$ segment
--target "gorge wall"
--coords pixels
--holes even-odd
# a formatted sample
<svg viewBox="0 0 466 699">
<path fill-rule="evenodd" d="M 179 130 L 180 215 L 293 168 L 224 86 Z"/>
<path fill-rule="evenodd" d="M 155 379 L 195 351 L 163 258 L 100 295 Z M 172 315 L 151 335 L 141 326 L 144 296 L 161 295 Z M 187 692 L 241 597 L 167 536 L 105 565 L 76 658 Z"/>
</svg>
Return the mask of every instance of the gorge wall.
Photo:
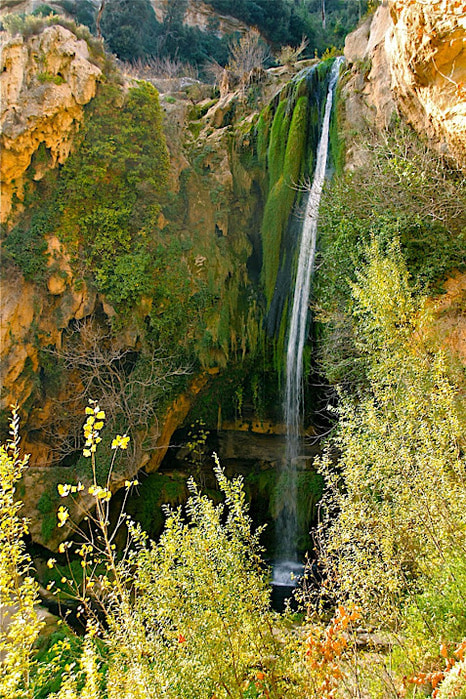
<svg viewBox="0 0 466 699">
<path fill-rule="evenodd" d="M 348 121 L 354 126 L 362 127 L 365 121 L 383 128 L 388 125 L 397 109 L 415 130 L 429 139 L 429 143 L 441 154 L 451 158 L 463 169 L 466 161 L 466 7 L 463 2 L 442 1 L 430 3 L 385 1 L 357 30 L 346 38 L 345 57 L 354 72 L 344 88 Z"/>
<path fill-rule="evenodd" d="M 4 223 L 2 265 L 2 419 L 5 427 L 10 404 L 19 403 L 23 420 L 24 449 L 32 454 L 23 497 L 34 540 L 53 548 L 66 529 L 56 530 L 56 484 L 64 481 L 90 477 L 80 453 L 83 410 L 89 397 L 101 401 L 109 416 L 109 432 L 132 430 L 133 450 L 112 477 L 112 490 L 142 467 L 156 472 L 175 430 L 199 417 L 213 428 L 224 425 L 274 432 L 280 417 L 276 397 L 285 337 L 290 278 L 303 193 L 297 187 L 310 173 L 330 61 L 314 69 L 307 63 L 268 70 L 236 91 L 217 96 L 208 85 L 177 80 L 153 81 L 160 92 L 122 76 L 107 62 L 97 42 L 66 27 L 52 25 L 29 37 L 14 36 L 5 43 L 2 61 L 2 219 Z M 444 154 L 465 167 L 465 100 L 461 89 L 464 67 L 464 15 L 437 2 L 419 16 L 410 5 L 384 4 L 348 39 L 345 52 L 350 68 L 342 83 L 340 125 L 347 136 L 346 168 L 355 170 L 365 162 L 364 140 L 369 127 L 385 128 L 399 111 Z M 451 303 L 439 309 L 453 346 L 465 348 L 464 278 L 457 274 L 446 290 Z M 333 150 L 338 147 L 334 123 Z"/>
</svg>

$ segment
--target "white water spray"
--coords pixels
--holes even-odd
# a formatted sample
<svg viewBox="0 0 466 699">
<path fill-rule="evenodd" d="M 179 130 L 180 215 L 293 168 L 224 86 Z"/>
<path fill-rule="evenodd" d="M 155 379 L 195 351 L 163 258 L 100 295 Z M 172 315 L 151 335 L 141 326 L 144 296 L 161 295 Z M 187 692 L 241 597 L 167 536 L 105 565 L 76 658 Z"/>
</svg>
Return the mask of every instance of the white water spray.
<svg viewBox="0 0 466 699">
<path fill-rule="evenodd" d="M 283 579 L 283 568 L 287 567 L 292 573 L 292 562 L 297 560 L 296 541 L 298 527 L 297 514 L 297 460 L 299 453 L 303 398 L 303 352 L 308 330 L 308 312 L 310 289 L 316 250 L 318 213 L 326 171 L 328 155 L 330 121 L 334 92 L 343 58 L 337 58 L 332 66 L 320 138 L 317 151 L 315 172 L 306 208 L 302 230 L 291 317 L 289 328 L 286 364 L 286 381 L 284 410 L 287 434 L 285 462 L 280 475 L 279 487 L 282 506 L 277 524 L 278 556 L 282 561 L 274 569 L 274 582 Z M 288 574 L 288 585 L 291 578 Z"/>
</svg>

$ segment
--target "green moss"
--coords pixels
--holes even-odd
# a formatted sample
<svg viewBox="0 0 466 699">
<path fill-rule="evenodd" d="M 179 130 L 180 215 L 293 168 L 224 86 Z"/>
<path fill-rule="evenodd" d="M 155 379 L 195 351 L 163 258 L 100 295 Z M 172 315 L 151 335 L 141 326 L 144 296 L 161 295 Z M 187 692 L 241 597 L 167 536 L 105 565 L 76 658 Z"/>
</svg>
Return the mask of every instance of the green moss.
<svg viewBox="0 0 466 699">
<path fill-rule="evenodd" d="M 106 84 L 90 106 L 77 150 L 68 159 L 64 166 L 54 204 L 59 213 L 55 232 L 72 253 L 77 275 L 90 274 L 97 289 L 106 294 L 110 302 L 121 310 L 132 307 L 141 296 L 149 293 L 154 282 L 155 250 L 157 219 L 161 211 L 160 202 L 166 185 L 168 170 L 168 156 L 162 130 L 162 120 L 157 91 L 147 83 L 141 83 L 130 90 L 121 107 L 122 95 L 119 89 Z"/>
<path fill-rule="evenodd" d="M 258 160 L 259 164 L 265 169 L 266 165 L 267 153 L 269 139 L 271 112 L 270 106 L 261 112 L 255 128 L 256 134 L 256 144 Z"/>
<path fill-rule="evenodd" d="M 330 141 L 330 155 L 331 161 L 335 169 L 335 174 L 338 176 L 342 174 L 344 169 L 346 148 L 344 139 L 341 135 L 340 123 L 341 119 L 340 87 L 338 86 L 335 93 L 335 102 L 333 111 L 331 116 L 329 137 Z"/>
<path fill-rule="evenodd" d="M 267 301 L 270 306 L 274 292 L 276 280 L 282 254 L 282 240 L 296 197 L 296 186 L 299 182 L 304 169 L 304 160 L 307 136 L 307 124 L 308 102 L 307 97 L 300 97 L 295 106 L 289 128 L 288 137 L 272 157 L 273 147 L 278 148 L 274 141 L 274 128 L 276 128 L 275 138 L 284 129 L 282 115 L 276 122 L 277 114 L 272 127 L 271 142 L 269 149 L 269 163 L 273 163 L 273 167 L 280 173 L 269 194 L 265 208 L 262 226 L 263 258 L 263 280 Z M 272 173 L 269 181 L 275 180 Z M 279 102 L 279 107 L 285 102 Z"/>
<path fill-rule="evenodd" d="M 58 85 L 63 84 L 66 80 L 59 74 L 55 74 L 47 72 L 42 72 L 37 75 L 38 81 L 42 83 L 52 83 Z"/>
<path fill-rule="evenodd" d="M 304 167 L 304 159 L 307 136 L 308 106 L 308 98 L 304 96 L 299 98 L 294 108 L 287 141 L 286 146 L 283 168 L 283 175 L 285 180 L 291 186 L 295 186 L 299 184 Z"/>
<path fill-rule="evenodd" d="M 271 126 L 269 143 L 267 153 L 267 159 L 269 179 L 270 190 L 280 177 L 283 167 L 289 124 L 289 114 L 287 111 L 287 100 L 283 99 L 279 103 Z"/>
<path fill-rule="evenodd" d="M 52 490 L 48 489 L 43 492 L 37 504 L 37 509 L 42 516 L 41 527 L 41 532 L 44 543 L 47 543 L 50 539 L 57 524 L 56 512 L 57 502 L 58 498 L 52 494 Z"/>
</svg>

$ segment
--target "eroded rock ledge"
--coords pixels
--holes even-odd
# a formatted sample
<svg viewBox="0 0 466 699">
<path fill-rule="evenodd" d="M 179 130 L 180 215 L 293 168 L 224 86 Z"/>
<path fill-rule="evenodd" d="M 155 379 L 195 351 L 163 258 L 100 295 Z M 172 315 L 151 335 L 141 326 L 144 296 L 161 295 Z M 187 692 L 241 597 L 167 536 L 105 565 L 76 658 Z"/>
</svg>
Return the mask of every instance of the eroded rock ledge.
<svg viewBox="0 0 466 699">
<path fill-rule="evenodd" d="M 102 74 L 101 70 L 93 61 L 87 42 L 83 39 L 78 39 L 69 29 L 56 25 L 47 28 L 41 33 L 26 40 L 20 34 L 6 40 L 3 46 L 0 70 L 1 111 L 0 118 L 2 160 L 0 173 L 2 193 L 1 221 L 5 222 L 10 212 L 13 193 L 21 200 L 23 196 L 23 176 L 30 164 L 33 155 L 42 143 L 48 156 L 34 174 L 36 180 L 41 179 L 47 167 L 53 167 L 64 162 L 68 155 L 76 132 L 83 117 L 83 107 L 95 96 L 96 84 Z"/>
</svg>

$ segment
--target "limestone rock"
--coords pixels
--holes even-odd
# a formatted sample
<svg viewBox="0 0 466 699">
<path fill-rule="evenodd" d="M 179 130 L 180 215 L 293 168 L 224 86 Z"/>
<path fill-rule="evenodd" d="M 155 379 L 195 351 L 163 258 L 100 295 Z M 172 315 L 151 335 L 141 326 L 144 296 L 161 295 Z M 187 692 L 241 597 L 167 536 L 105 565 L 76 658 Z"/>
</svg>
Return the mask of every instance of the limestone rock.
<svg viewBox="0 0 466 699">
<path fill-rule="evenodd" d="M 373 16 L 347 38 L 345 44 L 345 56 L 351 71 L 343 90 L 348 128 L 362 129 L 365 123 L 375 124 L 377 128 L 385 128 L 398 109 L 415 129 L 428 137 L 432 145 L 441 153 L 450 157 L 462 168 L 466 168 L 466 33 L 466 17 L 459 4 L 444 0 L 433 3 L 409 3 L 396 0 L 385 0 Z M 362 164 L 363 156 L 354 142 L 349 157 L 349 167 L 355 167 Z"/>
<path fill-rule="evenodd" d="M 363 60 L 365 56 L 370 34 L 370 30 L 372 22 L 372 17 L 369 16 L 357 29 L 346 37 L 344 53 L 346 60 L 351 64 L 355 63 Z"/>
<path fill-rule="evenodd" d="M 392 84 L 402 111 L 407 119 L 417 130 L 426 132 L 439 151 L 455 159 L 462 167 L 466 168 L 466 18 L 464 3 L 455 3 L 450 0 L 441 0 L 440 2 L 411 4 L 394 1 L 390 3 L 390 7 L 393 29 L 387 37 L 387 52 L 390 58 Z"/>
<path fill-rule="evenodd" d="M 216 35 L 220 38 L 226 34 L 233 34 L 237 32 L 243 33 L 248 31 L 249 27 L 239 20 L 231 16 L 220 14 L 212 9 L 213 8 L 201 0 L 188 0 L 187 6 L 183 20 L 186 25 L 199 28 L 203 31 L 214 31 Z M 153 7 L 158 21 L 163 22 L 167 12 L 170 0 L 150 0 Z"/>
<path fill-rule="evenodd" d="M 391 87 L 391 80 L 389 63 L 385 47 L 386 37 L 391 28 L 391 21 L 388 6 L 381 5 L 372 18 L 368 18 L 361 27 L 347 37 L 345 44 L 345 57 L 350 66 L 352 71 L 342 90 L 342 95 L 345 101 L 346 117 L 349 129 L 363 130 L 366 123 L 375 124 L 377 128 L 385 128 L 396 111 L 396 107 Z M 356 154 L 357 147 L 353 143 L 353 151 L 349 155 L 349 160 L 354 166 L 360 165 L 361 153 Z"/>
<path fill-rule="evenodd" d="M 436 319 L 436 330 L 441 338 L 446 347 L 450 348 L 459 358 L 462 363 L 466 366 L 466 273 L 457 273 L 452 276 L 444 283 L 445 293 L 435 300 L 434 304 Z"/>
<path fill-rule="evenodd" d="M 101 70 L 92 61 L 86 41 L 78 39 L 70 30 L 58 25 L 48 27 L 38 35 L 32 36 L 26 40 L 19 36 L 15 36 L 5 41 L 2 51 L 0 81 L 1 100 L 0 119 L 2 157 L 1 170 L 2 202 L 1 221 L 5 221 L 11 209 L 11 198 L 15 192 L 21 200 L 24 174 L 29 166 L 33 155 L 42 143 L 46 147 L 50 167 L 63 163 L 69 154 L 74 136 L 83 117 L 83 106 L 95 96 L 96 84 L 101 76 Z M 34 174 L 37 180 L 43 175 L 45 168 Z"/>
</svg>

